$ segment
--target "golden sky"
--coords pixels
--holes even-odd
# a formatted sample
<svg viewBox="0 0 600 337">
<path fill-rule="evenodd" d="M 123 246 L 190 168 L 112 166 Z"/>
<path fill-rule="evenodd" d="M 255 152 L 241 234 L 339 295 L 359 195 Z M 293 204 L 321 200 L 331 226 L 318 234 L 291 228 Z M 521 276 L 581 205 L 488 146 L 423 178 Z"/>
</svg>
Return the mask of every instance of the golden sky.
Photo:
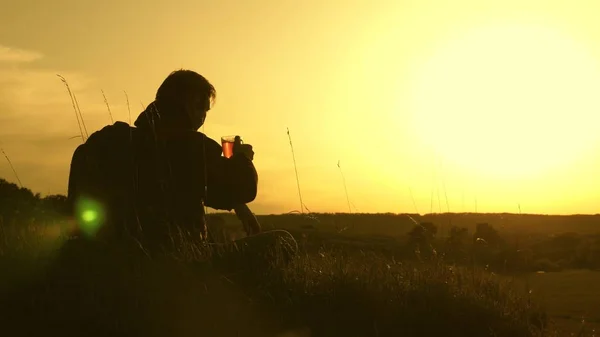
<svg viewBox="0 0 600 337">
<path fill-rule="evenodd" d="M 600 196 L 600 34 L 599 1 L 467 0 L 289 1 L 285 0 L 155 1 L 112 0 L 102 1 L 11 1 L 0 13 L 0 145 L 11 159 L 24 185 L 40 193 L 66 193 L 69 160 L 80 139 L 69 139 L 79 133 L 69 97 L 56 74 L 65 76 L 77 96 L 89 131 L 97 130 L 111 122 L 100 90 L 105 92 L 116 120 L 129 121 L 123 90 L 128 91 L 134 119 L 141 110 L 141 103 L 150 104 L 159 84 L 173 70 L 184 67 L 202 73 L 216 86 L 218 98 L 204 131 L 215 140 L 222 135 L 239 134 L 256 148 L 255 162 L 260 176 L 259 195 L 252 208 L 258 213 L 287 212 L 300 209 L 286 126 L 291 130 L 304 203 L 312 212 L 348 211 L 341 173 L 336 164 L 340 160 L 354 212 L 421 212 L 440 211 L 518 212 L 558 214 L 577 213 L 598 213 Z M 7 161 L 1 160 L 0 176 L 15 181 Z"/>
</svg>

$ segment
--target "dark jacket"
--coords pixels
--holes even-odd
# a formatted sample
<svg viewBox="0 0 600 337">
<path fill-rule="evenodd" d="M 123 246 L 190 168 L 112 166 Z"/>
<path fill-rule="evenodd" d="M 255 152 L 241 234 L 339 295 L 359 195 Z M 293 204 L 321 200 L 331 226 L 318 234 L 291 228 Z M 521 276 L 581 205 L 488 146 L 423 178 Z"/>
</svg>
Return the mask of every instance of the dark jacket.
<svg viewBox="0 0 600 337">
<path fill-rule="evenodd" d="M 222 149 L 218 143 L 199 132 L 184 131 L 174 128 L 153 109 L 152 103 L 137 119 L 134 127 L 118 122 L 92 134 L 87 141 L 75 150 L 71 164 L 68 196 L 75 213 L 82 212 L 81 206 L 78 212 L 76 205 L 92 200 L 102 208 L 103 223 L 119 227 L 117 231 L 123 228 L 156 227 L 165 224 L 173 224 L 201 231 L 205 230 L 203 205 L 220 210 L 232 210 L 236 205 L 248 203 L 255 199 L 257 192 L 257 173 L 252 162 L 241 155 L 234 155 L 230 158 L 221 157 Z"/>
</svg>

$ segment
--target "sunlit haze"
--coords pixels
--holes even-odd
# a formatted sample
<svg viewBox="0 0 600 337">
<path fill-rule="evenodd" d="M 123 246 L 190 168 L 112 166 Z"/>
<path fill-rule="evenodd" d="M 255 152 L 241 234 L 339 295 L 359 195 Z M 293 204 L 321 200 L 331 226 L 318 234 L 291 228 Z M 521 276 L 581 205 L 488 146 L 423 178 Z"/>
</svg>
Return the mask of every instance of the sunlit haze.
<svg viewBox="0 0 600 337">
<path fill-rule="evenodd" d="M 56 73 L 65 77 L 76 94 L 89 133 L 111 123 L 101 90 L 105 93 L 115 120 L 130 121 L 124 90 L 129 96 L 132 120 L 152 100 L 160 83 L 173 70 L 183 68 L 195 70 L 208 78 L 216 87 L 217 99 L 203 130 L 213 139 L 237 133 L 255 147 L 255 164 L 259 173 L 259 197 L 250 205 L 256 213 L 281 213 L 300 209 L 293 161 L 286 128 L 291 132 L 303 202 L 311 212 L 519 212 L 555 214 L 600 213 L 600 113 L 600 1 L 502 0 L 407 1 L 383 0 L 359 1 L 202 1 L 182 0 L 143 3 L 129 0 L 96 2 L 66 0 L 61 2 L 20 0 L 7 3 L 0 12 L 0 146 L 10 158 L 23 184 L 35 192 L 66 194 L 70 157 L 81 140 L 70 98 Z M 1 158 L 0 177 L 17 181 L 7 161 Z M 350 209 L 345 195 L 342 174 L 347 185 Z"/>
</svg>

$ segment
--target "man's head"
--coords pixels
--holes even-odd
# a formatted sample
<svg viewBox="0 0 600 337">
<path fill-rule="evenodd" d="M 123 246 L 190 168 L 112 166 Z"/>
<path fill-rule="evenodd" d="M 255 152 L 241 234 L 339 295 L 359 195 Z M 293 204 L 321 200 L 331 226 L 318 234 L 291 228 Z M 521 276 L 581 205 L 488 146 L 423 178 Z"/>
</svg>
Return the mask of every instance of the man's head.
<svg viewBox="0 0 600 337">
<path fill-rule="evenodd" d="M 198 130 L 203 124 L 207 113 L 216 97 L 216 92 L 214 86 L 205 78 L 201 75 L 193 71 L 181 69 L 173 72 L 165 79 L 157 91 L 155 101 L 163 118 L 169 119 L 179 126 L 186 129 Z"/>
</svg>

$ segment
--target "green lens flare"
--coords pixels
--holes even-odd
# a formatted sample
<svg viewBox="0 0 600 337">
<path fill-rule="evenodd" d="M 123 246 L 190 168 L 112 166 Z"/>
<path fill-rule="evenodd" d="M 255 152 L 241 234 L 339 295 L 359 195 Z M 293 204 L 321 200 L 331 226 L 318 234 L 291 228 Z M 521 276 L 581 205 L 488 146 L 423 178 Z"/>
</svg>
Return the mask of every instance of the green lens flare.
<svg viewBox="0 0 600 337">
<path fill-rule="evenodd" d="M 101 203 L 89 198 L 81 198 L 76 205 L 76 211 L 79 227 L 82 234 L 88 237 L 93 237 L 104 224 L 105 218 L 104 208 Z"/>
<path fill-rule="evenodd" d="M 91 222 L 95 221 L 98 217 L 98 215 L 96 211 L 94 210 L 86 210 L 82 213 L 82 217 L 83 221 L 87 222 Z"/>
</svg>

